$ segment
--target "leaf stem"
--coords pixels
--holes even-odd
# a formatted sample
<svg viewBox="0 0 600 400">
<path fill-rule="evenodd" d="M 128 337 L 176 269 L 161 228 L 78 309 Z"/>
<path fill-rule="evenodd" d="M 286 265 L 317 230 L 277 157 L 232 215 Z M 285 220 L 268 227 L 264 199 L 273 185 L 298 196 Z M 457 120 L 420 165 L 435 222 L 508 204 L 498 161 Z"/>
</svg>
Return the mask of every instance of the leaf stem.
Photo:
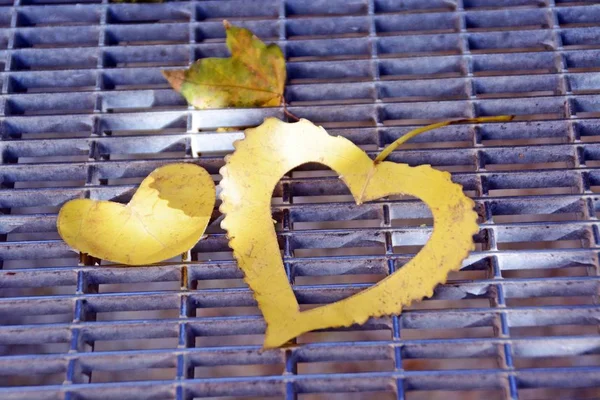
<svg viewBox="0 0 600 400">
<path fill-rule="evenodd" d="M 288 110 L 287 107 L 287 103 L 284 101 L 282 101 L 283 109 L 284 114 L 290 118 L 291 118 L 295 120 L 294 122 L 296 122 L 300 120 L 300 118 L 295 115 Z"/>
<path fill-rule="evenodd" d="M 390 154 L 405 142 L 418 135 L 425 132 L 446 126 L 467 123 L 501 122 L 506 122 L 511 121 L 514 117 L 514 115 L 504 115 L 502 116 L 482 117 L 474 118 L 470 118 L 441 122 L 432 124 L 412 130 L 402 136 L 392 143 L 385 147 L 381 153 L 374 159 L 374 164 L 382 163 Z"/>
</svg>

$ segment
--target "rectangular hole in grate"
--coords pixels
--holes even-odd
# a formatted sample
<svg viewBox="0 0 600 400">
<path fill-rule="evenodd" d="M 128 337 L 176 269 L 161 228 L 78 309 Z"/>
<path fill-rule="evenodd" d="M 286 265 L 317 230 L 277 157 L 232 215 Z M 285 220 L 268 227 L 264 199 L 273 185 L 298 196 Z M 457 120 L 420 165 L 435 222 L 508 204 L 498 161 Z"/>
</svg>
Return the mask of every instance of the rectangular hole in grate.
<svg viewBox="0 0 600 400">
<path fill-rule="evenodd" d="M 415 35 L 387 37 L 381 37 L 377 42 L 377 50 L 381 58 L 408 57 L 415 56 L 438 55 L 447 55 L 460 54 L 460 46 L 459 37 L 455 34 L 435 34 L 433 35 Z"/>
<path fill-rule="evenodd" d="M 564 201 L 559 198 L 555 200 L 549 200 L 541 204 L 536 201 L 514 200 L 509 200 L 493 202 L 487 204 L 491 210 L 493 223 L 502 224 L 510 224 L 532 222 L 546 222 L 577 221 L 585 219 L 586 212 L 584 202 L 578 200 L 572 201 L 568 200 Z"/>
<path fill-rule="evenodd" d="M 185 132 L 185 128 L 178 127 L 179 123 L 177 122 L 171 127 L 166 126 L 164 129 L 125 129 L 103 130 L 103 135 L 113 137 L 119 137 L 138 136 L 142 137 L 146 136 L 159 135 L 171 135 L 183 133 Z"/>
<path fill-rule="evenodd" d="M 105 179 L 100 178 L 100 184 L 103 185 L 109 186 L 130 185 L 139 185 L 145 179 L 142 177 L 134 177 L 132 178 L 127 178 Z"/>
<path fill-rule="evenodd" d="M 195 341 L 195 347 L 201 348 L 206 347 L 238 346 L 262 346 L 264 341 L 264 334 L 229 334 L 231 335 L 207 336 L 196 336 Z"/>
<path fill-rule="evenodd" d="M 196 286 L 197 284 L 197 289 L 210 289 L 233 288 L 239 288 L 248 287 L 244 280 L 240 278 L 241 279 L 204 279 L 193 281 Z"/>
<path fill-rule="evenodd" d="M 77 48 L 75 49 L 35 49 L 35 51 L 21 52 L 17 51 L 12 54 L 11 71 L 30 71 L 57 70 L 92 69 L 97 67 L 97 50 L 93 48 Z"/>
<path fill-rule="evenodd" d="M 150 24 L 180 22 L 189 22 L 190 18 L 190 9 L 188 5 L 184 3 L 176 3 L 171 5 L 167 4 L 113 4 L 108 7 L 107 20 L 107 24 Z"/>
<path fill-rule="evenodd" d="M 159 71 L 153 69 L 139 68 L 141 69 L 129 68 L 125 69 L 103 70 L 101 77 L 101 87 L 105 90 L 136 90 L 167 89 L 171 87 Z"/>
<path fill-rule="evenodd" d="M 151 160 L 174 159 L 181 159 L 185 158 L 185 150 L 180 151 L 167 151 L 158 153 L 152 152 L 153 153 L 117 154 L 114 153 L 103 155 L 106 159 L 112 161 L 135 160 Z"/>
<path fill-rule="evenodd" d="M 367 6 L 366 2 L 359 0 L 351 0 L 345 3 L 344 8 L 333 6 L 328 0 L 317 0 L 307 3 L 301 0 L 290 0 L 285 3 L 286 6 L 285 11 L 287 17 L 291 18 L 311 15 L 312 16 L 331 16 L 339 14 L 346 15 L 359 15 L 367 13 Z"/>
<path fill-rule="evenodd" d="M 71 148 L 64 148 L 48 150 L 49 149 L 42 149 L 46 143 L 41 143 L 40 147 L 42 148 L 26 149 L 21 153 L 18 149 L 10 150 L 5 156 L 5 163 L 30 164 L 55 163 L 81 163 L 89 160 L 89 150 L 79 148 L 75 149 Z M 57 154 L 55 155 L 36 155 L 36 153 L 41 154 Z M 27 154 L 31 156 L 23 156 L 19 154 Z M 80 153 L 77 155 L 73 155 L 73 153 Z"/>
<path fill-rule="evenodd" d="M 393 360 L 356 360 L 358 361 L 332 362 L 313 362 L 297 363 L 297 374 L 321 374 L 344 373 L 354 373 L 375 372 L 394 371 L 395 366 Z"/>
<path fill-rule="evenodd" d="M 142 340 L 134 339 L 94 340 L 93 345 L 93 352 L 100 352 L 115 351 L 136 350 L 167 349 L 173 349 L 177 348 L 178 341 L 176 337 L 170 338 L 150 338 L 146 337 Z"/>
<path fill-rule="evenodd" d="M 547 326 L 534 326 L 512 327 L 510 329 L 510 335 L 515 338 L 526 337 L 541 337 L 564 336 L 597 336 L 599 332 L 597 325 L 577 325 L 573 324 L 565 325 L 560 325 Z"/>
<path fill-rule="evenodd" d="M 596 7 L 593 7 L 593 3 L 588 6 L 579 8 L 557 8 L 557 18 L 561 27 L 592 27 L 597 26 L 600 21 L 600 13 Z M 585 1 L 581 4 L 585 6 Z"/>
<path fill-rule="evenodd" d="M 420 301 L 414 302 L 410 305 L 404 308 L 406 310 L 432 310 L 455 309 L 485 308 L 491 308 L 490 299 L 480 298 L 482 299 L 473 299 L 451 300 L 446 299 L 442 300 L 437 300 L 427 299 Z"/>
<path fill-rule="evenodd" d="M 572 51 L 564 54 L 564 58 L 565 66 L 572 72 L 592 72 L 600 70 L 600 64 L 596 56 L 597 50 L 589 50 L 584 52 L 576 51 Z"/>
<path fill-rule="evenodd" d="M 153 45 L 187 44 L 189 41 L 189 27 L 185 24 L 153 24 L 141 30 L 136 26 L 109 26 L 105 32 L 105 44 L 111 46 Z"/>
<path fill-rule="evenodd" d="M 598 38 L 598 26 L 591 28 L 567 28 L 562 30 L 560 35 L 564 49 L 574 49 L 578 50 L 591 49 L 596 49 L 600 47 L 600 41 Z"/>
<path fill-rule="evenodd" d="M 200 366 L 196 366 L 194 369 L 194 378 L 200 379 L 226 377 L 237 377 L 260 376 L 275 376 L 284 374 L 285 368 L 284 364 L 247 364 L 243 365 L 222 365 Z"/>
<path fill-rule="evenodd" d="M 229 251 L 196 251 L 192 250 L 192 260 L 197 261 L 206 261 L 210 262 L 219 261 L 227 261 L 234 260 L 233 252 Z"/>
<path fill-rule="evenodd" d="M 73 312 L 63 313 L 58 313 L 48 312 L 47 314 L 41 315 L 30 315 L 8 316 L 1 316 L 0 321 L 3 326 L 16 325 L 38 325 L 55 324 L 68 323 L 72 322 L 73 318 Z"/>
<path fill-rule="evenodd" d="M 556 73 L 557 68 L 555 59 L 551 52 L 538 52 L 534 53 L 520 53 L 473 55 L 472 63 L 473 73 L 476 76 L 499 76 L 530 75 Z"/>
<path fill-rule="evenodd" d="M 8 28 L 10 27 L 11 19 L 11 14 L 7 12 L 4 12 L 0 13 L 0 28 Z"/>
<path fill-rule="evenodd" d="M 21 241 L 30 241 L 51 240 L 60 240 L 60 236 L 59 236 L 58 232 L 30 232 L 28 233 L 10 233 L 6 235 L 6 242 Z"/>
<path fill-rule="evenodd" d="M 5 34 L 0 33 L 0 50 L 7 49 L 8 45 L 8 36 Z"/>
<path fill-rule="evenodd" d="M 409 371 L 427 371 L 450 370 L 457 370 L 466 369 L 470 370 L 481 369 L 495 369 L 501 367 L 499 358 L 492 358 L 474 357 L 472 358 L 403 358 L 402 363 L 403 369 Z"/>
<path fill-rule="evenodd" d="M 303 334 L 297 338 L 297 343 L 301 344 L 345 341 L 343 342 L 356 341 L 376 341 L 391 340 L 391 330 L 385 329 L 379 330 L 342 331 L 318 332 L 311 332 Z"/>
<path fill-rule="evenodd" d="M 368 274 L 349 274 L 347 275 L 335 275 L 329 276 L 325 275 L 313 276 L 297 276 L 295 279 L 295 283 L 299 288 L 303 285 L 320 285 L 343 284 L 370 284 L 375 283 L 386 277 L 386 275 L 378 274 L 366 275 Z"/>
<path fill-rule="evenodd" d="M 14 40 L 14 48 L 44 48 L 95 47 L 98 43 L 100 31 L 97 27 L 70 27 L 68 28 L 52 28 L 52 35 L 44 29 L 35 29 L 18 31 L 15 35 Z"/>
<path fill-rule="evenodd" d="M 423 103 L 395 103 L 387 104 L 383 111 L 381 118 L 385 126 L 427 125 L 433 123 L 440 122 L 443 120 L 467 117 L 466 103 L 459 101 L 452 102 L 447 101 L 438 103 L 438 107 L 425 107 Z M 444 104 L 444 107 L 439 107 L 439 104 Z"/>
<path fill-rule="evenodd" d="M 286 36 L 291 40 L 314 39 L 339 38 L 361 37 L 368 36 L 369 32 L 368 17 L 338 17 L 335 21 L 325 18 L 311 18 L 293 19 L 286 21 Z M 269 38 L 268 34 L 259 37 L 264 37 Z"/>
<path fill-rule="evenodd" d="M 418 13 L 442 11 L 453 11 L 457 5 L 452 1 L 436 0 L 432 0 L 427 2 L 416 0 L 408 0 L 400 2 L 393 0 L 375 0 L 375 13 Z"/>
<path fill-rule="evenodd" d="M 581 266 L 568 266 L 561 268 L 533 269 L 524 268 L 517 270 L 502 270 L 502 276 L 506 278 L 519 279 L 554 277 L 583 277 L 591 275 L 589 267 Z"/>
<path fill-rule="evenodd" d="M 490 272 L 486 271 L 459 271 L 457 272 L 453 271 L 448 274 L 447 282 L 458 282 L 474 280 L 480 280 L 488 278 L 490 276 Z"/>
<path fill-rule="evenodd" d="M 72 5 L 76 3 L 88 4 L 101 3 L 101 0 L 74 0 L 76 1 L 70 0 L 24 0 L 21 5 L 33 6 L 48 5 Z"/>
<path fill-rule="evenodd" d="M 195 308 L 195 316 L 199 318 L 208 317 L 218 317 L 241 316 L 260 316 L 261 312 L 258 307 L 254 306 L 250 307 L 221 307 L 199 308 Z"/>
<path fill-rule="evenodd" d="M 101 9 L 94 7 L 73 7 L 69 5 L 64 6 L 42 7 L 23 7 L 17 11 L 17 16 L 16 23 L 17 27 L 34 27 L 67 26 L 90 25 L 98 24 L 100 20 Z"/>
<path fill-rule="evenodd" d="M 347 248 L 343 249 L 331 248 L 323 248 L 319 249 L 315 248 L 307 249 L 294 249 L 294 256 L 299 258 L 308 257 L 329 257 L 342 256 L 381 255 L 385 254 L 385 250 L 379 247 L 367 247 L 365 248 Z"/>
<path fill-rule="evenodd" d="M 63 383 L 66 376 L 64 372 L 62 373 L 54 373 L 42 374 L 32 373 L 25 375 L 0 375 L 0 387 L 18 387 L 31 386 L 54 385 L 59 385 Z"/>
<path fill-rule="evenodd" d="M 47 103 L 42 105 L 37 102 L 21 101 L 24 99 L 13 100 L 11 99 L 6 102 L 6 113 L 9 115 L 37 116 L 50 115 L 84 114 L 93 112 L 95 102 L 93 98 L 91 97 L 86 101 L 79 103 L 63 103 L 59 102 Z"/>
<path fill-rule="evenodd" d="M 359 38 L 346 38 L 330 39 L 335 42 L 332 47 L 326 48 L 321 47 L 319 40 L 300 40 L 287 42 L 286 50 L 286 54 L 290 62 L 309 61 L 331 61 L 353 59 L 365 59 L 370 57 L 370 43 L 367 38 L 357 37 Z"/>
<path fill-rule="evenodd" d="M 358 60 L 356 61 L 341 61 L 332 63 L 312 62 L 287 63 L 288 85 L 304 83 L 327 83 L 364 82 L 372 80 L 372 69 L 369 62 L 365 60 Z"/>
<path fill-rule="evenodd" d="M 406 391 L 405 394 L 407 400 L 437 400 L 458 399 L 481 400 L 501 400 L 505 398 L 505 393 L 501 390 L 456 390 L 451 392 L 443 390 L 431 390 L 427 391 Z"/>
<path fill-rule="evenodd" d="M 404 328 L 401 332 L 401 336 L 403 340 L 425 340 L 448 339 L 473 338 L 486 338 L 495 337 L 496 335 L 494 328 L 490 326 L 488 327 L 476 327 L 428 329 L 410 329 Z"/>
<path fill-rule="evenodd" d="M 158 309 L 154 310 L 127 311 L 105 312 L 98 312 L 96 315 L 96 321 L 110 321 L 133 320 L 149 320 L 172 319 L 177 319 L 179 316 L 179 310 L 175 309 L 170 310 L 166 309 Z"/>
<path fill-rule="evenodd" d="M 45 343 L 14 344 L 0 344 L 0 355 L 4 356 L 25 355 L 33 355 L 56 354 L 63 354 L 68 353 L 71 345 L 67 342 L 60 342 L 56 343 L 50 342 Z"/>
<path fill-rule="evenodd" d="M 523 388 L 519 388 L 519 398 L 523 400 L 570 400 L 574 399 L 583 400 L 592 400 L 600 397 L 600 389 L 596 388 L 555 388 L 557 387 L 549 388 L 529 388 L 525 387 Z"/>
<path fill-rule="evenodd" d="M 401 81 L 385 82 L 380 85 L 378 97 L 387 102 L 418 101 L 465 99 L 469 97 L 467 93 L 467 88 L 463 80 L 457 78 L 455 79 L 433 80 L 422 81 L 418 82 L 409 80 L 405 81 Z"/>
<path fill-rule="evenodd" d="M 596 96 L 581 96 L 580 98 L 574 99 L 571 103 L 572 114 L 577 116 L 580 118 L 596 118 L 600 117 L 600 105 L 597 100 Z"/>
<path fill-rule="evenodd" d="M 265 43 L 269 43 L 277 41 L 279 38 L 279 31 L 281 22 L 277 21 L 261 20 L 257 21 L 247 20 L 241 20 L 240 22 L 236 21 L 236 26 L 240 26 L 250 30 Z M 225 41 L 225 31 L 223 27 L 222 21 L 217 21 L 213 22 L 204 22 L 196 27 L 194 33 L 196 43 L 221 43 Z M 307 21 L 302 21 L 306 24 L 307 24 Z"/>
<path fill-rule="evenodd" d="M 139 92 L 135 93 L 113 92 L 102 97 L 102 110 L 107 113 L 124 113 L 141 112 L 160 111 L 183 110 L 187 110 L 187 103 L 179 94 L 171 90 L 165 91 L 154 91 Z"/>
<path fill-rule="evenodd" d="M 350 392 L 346 393 L 321 393 L 317 394 L 311 393 L 301 393 L 297 396 L 299 400 L 364 400 L 366 396 L 383 400 L 393 400 L 397 399 L 396 394 L 388 392 L 372 391 L 364 392 L 359 393 L 354 393 Z"/>
<path fill-rule="evenodd" d="M 583 213 L 561 213 L 559 214 L 539 214 L 523 215 L 519 214 L 509 215 L 497 215 L 493 216 L 493 221 L 498 224 L 509 223 L 541 222 L 557 222 L 564 221 L 585 220 Z"/>
<path fill-rule="evenodd" d="M 574 367 L 600 366 L 600 355 L 593 354 L 595 355 L 582 355 L 567 357 L 569 356 L 557 357 L 538 357 L 532 358 L 518 357 L 514 357 L 514 364 L 516 368 L 551 368 Z"/>
<path fill-rule="evenodd" d="M 95 88 L 95 74 L 91 72 L 80 73 L 76 74 L 59 72 L 43 74 L 38 74 L 34 76 L 27 75 L 22 73 L 9 76 L 8 85 L 9 93 L 45 93 L 76 92 L 93 91 Z"/>
<path fill-rule="evenodd" d="M 512 196 L 526 196 L 549 195 L 572 194 L 580 192 L 576 188 L 564 187 L 557 187 L 553 188 L 540 188 L 518 189 L 495 189 L 489 190 L 489 195 L 497 197 Z"/>
<path fill-rule="evenodd" d="M 381 221 L 377 220 L 355 220 L 351 221 L 325 221 L 303 222 L 293 222 L 293 230 L 309 230 L 332 229 L 349 229 L 372 228 L 376 228 L 381 226 Z"/>
<path fill-rule="evenodd" d="M 73 256 L 70 258 L 59 258 L 49 257 L 41 259 L 6 259 L 2 261 L 3 268 L 8 269 L 17 269 L 40 268 L 47 268 L 71 266 L 77 266 L 79 260 L 78 255 L 73 252 Z M 31 252 L 32 257 L 36 255 L 36 252 Z"/>
<path fill-rule="evenodd" d="M 350 104 L 370 103 L 374 101 L 375 95 L 375 90 L 370 84 L 349 84 L 340 87 L 336 84 L 320 85 L 292 86 L 288 87 L 286 94 L 286 98 L 290 105 L 298 106 L 303 105 Z"/>
<path fill-rule="evenodd" d="M 459 30 L 457 17 L 450 13 L 424 13 L 422 14 L 395 14 L 379 15 L 375 17 L 375 28 L 379 36 L 391 36 L 400 34 L 405 35 L 425 33 L 451 33 Z"/>
<path fill-rule="evenodd" d="M 112 68 L 161 67 L 178 66 L 187 67 L 189 55 L 189 51 L 186 46 L 153 46 L 139 46 L 137 49 L 135 46 L 115 47 L 106 47 L 102 55 L 102 60 L 105 68 Z"/>
<path fill-rule="evenodd" d="M 279 15 L 279 3 L 274 0 L 266 0 L 261 3 L 261 8 L 252 3 L 242 0 L 233 0 L 225 3 L 218 1 L 205 1 L 195 4 L 196 8 L 196 20 L 201 21 L 217 21 L 221 23 L 223 19 L 227 18 L 237 24 L 239 20 L 254 20 L 277 19 Z"/>
<path fill-rule="evenodd" d="M 264 395 L 266 396 L 256 397 L 252 396 L 236 397 L 238 398 L 246 400 L 266 400 L 277 399 L 280 397 L 276 396 L 270 396 Z M 215 397 L 217 396 L 212 396 L 208 399 L 215 400 L 231 400 L 232 398 L 231 396 L 221 397 L 222 396 Z M 203 400 L 207 399 L 207 397 L 193 397 L 193 400 Z M 278 390 L 273 390 L 276 391 Z"/>
<path fill-rule="evenodd" d="M 571 249 L 586 248 L 590 247 L 589 239 L 571 239 L 555 240 L 550 239 L 546 240 L 518 241 L 508 243 L 506 242 L 498 242 L 498 250 L 539 250 L 543 249 L 547 250 L 552 249 Z"/>
<path fill-rule="evenodd" d="M 156 281 L 152 282 L 132 282 L 128 279 L 128 283 L 103 283 L 98 286 L 98 293 L 116 293 L 139 292 L 168 291 L 180 290 L 180 281 L 170 281 L 160 282 Z"/>
<path fill-rule="evenodd" d="M 81 187 L 85 186 L 85 180 L 79 180 L 75 181 L 71 180 L 66 181 L 39 181 L 13 182 L 13 188 L 17 189 L 34 188 L 48 188 L 71 187 Z"/>
<path fill-rule="evenodd" d="M 460 77 L 466 75 L 465 65 L 459 57 L 437 57 L 435 63 L 431 63 L 428 58 L 383 59 L 378 63 L 381 80 L 401 79 L 414 81 L 419 84 L 418 79 L 449 78 Z M 422 86 L 427 83 L 421 83 Z"/>
<path fill-rule="evenodd" d="M 176 375 L 176 368 L 144 368 L 138 370 L 128 369 L 113 371 L 90 371 L 90 383 L 128 382 L 135 381 L 161 381 L 174 379 Z"/>
<path fill-rule="evenodd" d="M 474 82 L 474 87 L 475 93 L 478 98 L 511 98 L 516 96 L 521 97 L 551 96 L 560 93 L 560 83 L 558 77 L 545 75 L 538 76 L 513 76 L 509 78 L 502 77 L 501 79 L 494 77 L 477 78 Z"/>
<path fill-rule="evenodd" d="M 546 10 L 541 9 L 537 10 L 511 10 L 510 17 L 506 18 L 506 11 L 502 10 L 469 12 L 465 15 L 466 27 L 469 31 L 475 32 L 488 31 L 500 31 L 504 30 L 509 31 L 520 30 L 545 29 L 549 29 L 549 15 Z"/>
<path fill-rule="evenodd" d="M 500 0 L 502 1 L 494 0 L 464 0 L 464 7 L 468 9 L 504 8 L 511 10 L 523 8 L 527 8 L 528 9 L 533 8 L 542 7 L 546 6 L 546 0 Z"/>
<path fill-rule="evenodd" d="M 7 297 L 31 297 L 44 296 L 67 295 L 73 295 L 76 291 L 76 286 L 72 285 L 49 285 L 44 287 L 15 287 L 5 286 L 0 293 L 0 298 Z M 7 271 L 3 274 L 10 276 L 15 272 Z"/>
<path fill-rule="evenodd" d="M 554 297 L 541 297 L 519 298 L 506 298 L 506 305 L 509 307 L 539 307 L 559 305 L 590 305 L 595 304 L 594 296 L 556 296 Z"/>
</svg>

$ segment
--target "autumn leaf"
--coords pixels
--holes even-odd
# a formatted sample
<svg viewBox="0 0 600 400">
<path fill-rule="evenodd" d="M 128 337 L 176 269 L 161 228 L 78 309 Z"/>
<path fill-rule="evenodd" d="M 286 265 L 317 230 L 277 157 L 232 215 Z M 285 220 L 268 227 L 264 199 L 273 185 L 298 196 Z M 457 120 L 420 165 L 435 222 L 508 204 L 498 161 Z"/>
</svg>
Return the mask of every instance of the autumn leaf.
<svg viewBox="0 0 600 400">
<path fill-rule="evenodd" d="M 264 346 L 268 348 L 280 346 L 297 336 L 308 331 L 364 323 L 368 318 L 398 313 L 412 302 L 432 295 L 435 286 L 446 281 L 448 273 L 459 268 L 473 246 L 472 236 L 478 231 L 477 214 L 473 211 L 474 203 L 464 194 L 460 185 L 452 182 L 450 174 L 424 165 L 416 167 L 383 161 L 391 151 L 404 141 L 433 127 L 420 128 L 417 133 L 411 132 L 394 143 L 375 160 L 347 139 L 337 136 L 331 136 L 323 129 L 304 119 L 291 124 L 269 117 L 260 127 L 246 130 L 246 138 L 235 143 L 235 152 L 226 158 L 226 164 L 221 170 L 222 205 L 219 210 L 226 215 L 221 226 L 227 231 L 230 246 L 248 284 L 253 291 L 267 324 Z M 308 162 L 321 163 L 333 169 L 347 186 L 358 204 L 397 194 L 413 195 L 423 200 L 433 213 L 434 227 L 430 239 L 416 256 L 400 269 L 370 288 L 341 301 L 300 312 L 298 303 L 287 278 L 271 216 L 271 200 L 273 188 L 288 171 Z M 462 120 L 458 122 L 476 122 L 488 120 L 507 120 L 510 116 L 479 120 Z M 443 124 L 457 123 L 452 121 Z"/>
<path fill-rule="evenodd" d="M 167 70 L 162 72 L 174 89 L 182 94 L 190 104 L 199 109 L 233 107 L 272 107 L 282 105 L 286 76 L 285 59 L 280 48 L 274 44 L 266 45 L 247 29 L 234 26 L 224 21 L 226 32 L 226 42 L 231 54 L 231 58 L 206 58 L 198 60 L 188 70 Z"/>
<path fill-rule="evenodd" d="M 78 199 L 67 202 L 60 210 L 57 221 L 57 227 L 60 235 L 69 246 L 81 252 L 101 259 L 129 265 L 142 265 L 160 262 L 184 253 L 197 243 L 204 232 L 211 216 L 215 201 L 215 187 L 212 179 L 206 170 L 193 164 L 180 163 L 168 165 L 158 168 L 145 178 L 129 203 L 125 205 L 108 201 L 96 201 L 88 199 Z"/>
</svg>

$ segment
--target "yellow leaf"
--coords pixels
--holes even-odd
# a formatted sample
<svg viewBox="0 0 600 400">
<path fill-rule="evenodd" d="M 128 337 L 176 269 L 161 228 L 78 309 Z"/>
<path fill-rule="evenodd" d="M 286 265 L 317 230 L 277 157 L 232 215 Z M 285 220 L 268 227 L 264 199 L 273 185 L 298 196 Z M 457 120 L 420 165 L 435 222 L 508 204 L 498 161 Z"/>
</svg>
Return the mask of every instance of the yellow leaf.
<svg viewBox="0 0 600 400">
<path fill-rule="evenodd" d="M 206 58 L 198 60 L 188 70 L 167 70 L 162 72 L 174 89 L 182 94 L 190 104 L 199 109 L 233 107 L 269 107 L 278 106 L 282 103 L 286 77 L 285 59 L 279 47 L 274 44 L 266 45 L 254 35 L 250 30 L 230 25 L 227 21 L 224 21 L 227 37 L 226 42 L 231 54 L 231 58 Z"/>
<path fill-rule="evenodd" d="M 132 265 L 139 265 L 155 263 L 174 257 L 190 249 L 202 237 L 210 218 L 215 204 L 215 191 L 214 182 L 206 170 L 193 164 L 181 163 L 168 165 L 158 168 L 145 178 L 129 203 L 125 205 L 108 201 L 96 201 L 88 199 L 78 199 L 67 202 L 60 210 L 57 222 L 58 232 L 67 244 L 73 248 L 101 259 Z"/>
<path fill-rule="evenodd" d="M 304 120 L 289 124 L 270 117 L 259 127 L 246 130 L 246 138 L 235 144 L 236 149 L 222 169 L 222 201 L 221 210 L 226 216 L 221 225 L 227 232 L 234 255 L 250 286 L 267 323 L 264 347 L 270 348 L 279 346 L 307 331 L 364 323 L 368 318 L 399 313 L 403 307 L 426 296 L 431 296 L 436 285 L 445 282 L 450 271 L 459 269 L 463 260 L 473 247 L 473 235 L 478 231 L 477 216 L 473 210 L 474 202 L 463 194 L 461 186 L 451 181 L 450 174 L 424 165 L 416 167 L 389 162 L 375 162 L 363 151 L 345 138 L 329 136 L 324 129 Z M 413 195 L 424 201 L 432 211 L 434 222 L 433 233 L 421 251 L 407 264 L 374 286 L 341 301 L 301 312 L 285 272 L 271 216 L 271 198 L 273 189 L 282 176 L 293 168 L 309 162 L 321 163 L 334 170 L 348 187 L 358 204 L 396 194 Z"/>
</svg>

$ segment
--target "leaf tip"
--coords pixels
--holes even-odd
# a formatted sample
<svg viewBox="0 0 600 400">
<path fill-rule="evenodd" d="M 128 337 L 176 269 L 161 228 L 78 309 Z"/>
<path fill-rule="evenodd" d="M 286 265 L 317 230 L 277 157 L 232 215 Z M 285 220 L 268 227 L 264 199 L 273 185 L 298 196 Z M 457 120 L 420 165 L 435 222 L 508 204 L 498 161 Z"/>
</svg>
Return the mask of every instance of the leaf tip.
<svg viewBox="0 0 600 400">
<path fill-rule="evenodd" d="M 169 83 L 177 92 L 181 92 L 182 86 L 185 81 L 185 76 L 186 70 L 164 70 L 160 72 L 166 78 Z"/>
<path fill-rule="evenodd" d="M 226 29 L 230 29 L 232 27 L 231 23 L 227 20 L 223 20 L 223 24 L 225 28 Z"/>
</svg>

